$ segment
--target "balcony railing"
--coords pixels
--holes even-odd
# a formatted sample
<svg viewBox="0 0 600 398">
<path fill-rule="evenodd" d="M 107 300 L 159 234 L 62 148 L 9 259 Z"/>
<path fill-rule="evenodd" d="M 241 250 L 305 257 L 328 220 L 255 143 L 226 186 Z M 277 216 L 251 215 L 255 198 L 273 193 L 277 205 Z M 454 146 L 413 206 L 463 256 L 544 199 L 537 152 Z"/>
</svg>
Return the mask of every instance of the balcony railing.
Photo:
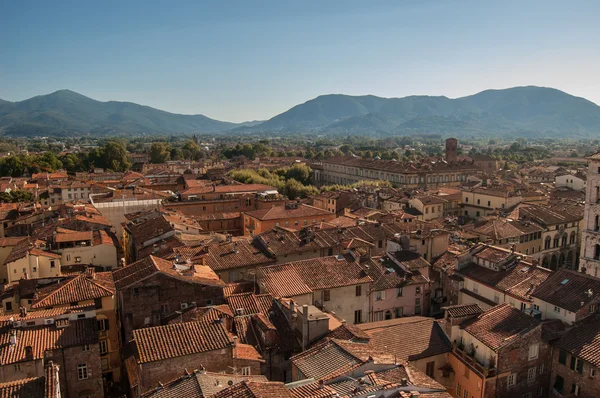
<svg viewBox="0 0 600 398">
<path fill-rule="evenodd" d="M 453 345 L 453 353 L 467 365 L 480 376 L 484 378 L 496 377 L 496 369 L 485 366 L 479 363 L 474 356 L 469 355 L 469 354 L 456 345 Z"/>
</svg>

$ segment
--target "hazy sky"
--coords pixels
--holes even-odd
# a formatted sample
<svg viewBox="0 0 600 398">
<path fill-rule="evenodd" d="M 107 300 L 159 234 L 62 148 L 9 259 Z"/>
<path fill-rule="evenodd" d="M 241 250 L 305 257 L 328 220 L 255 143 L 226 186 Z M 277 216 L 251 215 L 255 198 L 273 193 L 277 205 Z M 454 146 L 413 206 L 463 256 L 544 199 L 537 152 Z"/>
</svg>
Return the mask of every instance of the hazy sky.
<svg viewBox="0 0 600 398">
<path fill-rule="evenodd" d="M 96 99 L 131 101 L 178 113 L 201 113 L 220 120 L 237 121 L 269 118 L 297 104 L 326 93 L 365 94 L 392 97 L 420 94 L 456 97 L 472 94 L 487 88 L 502 88 L 520 85 L 534 85 L 554 87 L 600 104 L 600 1 L 481 1 L 401 1 L 308 0 L 174 1 L 60 1 L 0 0 L 0 98 L 15 101 L 67 88 Z"/>
</svg>

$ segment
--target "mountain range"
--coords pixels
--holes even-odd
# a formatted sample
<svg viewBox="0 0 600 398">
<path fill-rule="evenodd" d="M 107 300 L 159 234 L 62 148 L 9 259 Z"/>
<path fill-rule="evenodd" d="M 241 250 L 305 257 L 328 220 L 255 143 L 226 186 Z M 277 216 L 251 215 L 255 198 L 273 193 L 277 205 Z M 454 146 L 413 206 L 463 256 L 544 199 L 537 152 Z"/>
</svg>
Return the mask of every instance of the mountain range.
<svg viewBox="0 0 600 398">
<path fill-rule="evenodd" d="M 83 134 L 104 135 L 118 134 L 237 133 L 275 133 L 279 134 L 308 133 L 327 135 L 351 134 L 372 135 L 450 134 L 459 136 L 497 136 L 554 137 L 575 136 L 584 137 L 597 136 L 600 132 L 600 107 L 586 99 L 570 95 L 557 89 L 528 86 L 497 90 L 488 90 L 469 96 L 453 99 L 442 96 L 411 96 L 400 98 L 384 98 L 375 96 L 323 95 L 298 105 L 266 121 L 236 124 L 212 119 L 202 115 L 187 115 L 175 114 L 128 102 L 100 102 L 69 90 L 63 90 L 17 102 L 0 101 L 0 132 L 12 136 L 53 135 L 79 135 Z"/>
</svg>

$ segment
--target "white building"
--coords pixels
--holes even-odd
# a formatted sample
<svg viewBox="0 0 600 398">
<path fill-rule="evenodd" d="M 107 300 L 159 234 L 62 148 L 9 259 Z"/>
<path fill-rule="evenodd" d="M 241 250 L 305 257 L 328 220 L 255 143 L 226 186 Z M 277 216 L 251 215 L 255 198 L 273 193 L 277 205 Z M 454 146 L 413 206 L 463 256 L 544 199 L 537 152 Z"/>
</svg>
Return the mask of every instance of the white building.
<svg viewBox="0 0 600 398">
<path fill-rule="evenodd" d="M 572 174 L 570 173 L 564 173 L 566 174 L 555 176 L 555 187 L 567 187 L 576 190 L 585 190 L 586 186 L 587 179 L 585 174 L 581 173 Z"/>
</svg>

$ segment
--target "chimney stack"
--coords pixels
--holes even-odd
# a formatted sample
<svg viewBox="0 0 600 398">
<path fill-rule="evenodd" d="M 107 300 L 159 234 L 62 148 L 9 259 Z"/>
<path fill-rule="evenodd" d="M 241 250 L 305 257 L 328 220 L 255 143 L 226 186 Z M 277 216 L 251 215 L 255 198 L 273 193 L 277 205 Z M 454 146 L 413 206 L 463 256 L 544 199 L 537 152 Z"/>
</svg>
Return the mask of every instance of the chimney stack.
<svg viewBox="0 0 600 398">
<path fill-rule="evenodd" d="M 233 336 L 233 347 L 232 345 L 233 357 L 236 358 L 237 358 L 237 344 L 238 338 L 237 336 Z"/>
</svg>

